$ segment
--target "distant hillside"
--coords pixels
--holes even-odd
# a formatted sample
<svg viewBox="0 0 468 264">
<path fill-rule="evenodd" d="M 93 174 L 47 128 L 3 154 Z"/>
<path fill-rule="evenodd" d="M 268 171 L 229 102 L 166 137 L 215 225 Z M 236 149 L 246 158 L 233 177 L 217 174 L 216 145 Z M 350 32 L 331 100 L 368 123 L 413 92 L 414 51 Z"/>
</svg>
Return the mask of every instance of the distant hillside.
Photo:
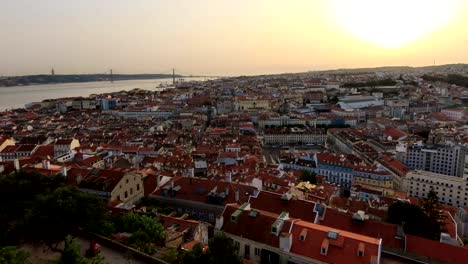
<svg viewBox="0 0 468 264">
<path fill-rule="evenodd" d="M 74 83 L 85 82 L 106 81 L 110 81 L 110 74 L 73 74 L 71 75 L 35 75 L 21 76 L 7 77 L 0 80 L 0 87 L 23 85 L 43 84 L 60 83 Z M 126 80 L 136 80 L 153 79 L 172 78 L 173 76 L 169 74 L 113 74 L 113 81 Z M 185 76 L 179 75 L 175 75 L 176 78 L 184 77 Z"/>
<path fill-rule="evenodd" d="M 446 72 L 451 71 L 460 73 L 464 73 L 468 74 L 468 64 L 446 64 L 448 65 L 425 66 L 421 67 L 399 66 L 388 66 L 369 68 L 340 69 L 335 70 L 317 71 L 315 72 L 334 74 L 357 74 L 361 73 L 363 74 L 367 73 L 384 72 L 421 72 L 419 71 L 430 72 L 432 71 L 437 72 Z"/>
</svg>

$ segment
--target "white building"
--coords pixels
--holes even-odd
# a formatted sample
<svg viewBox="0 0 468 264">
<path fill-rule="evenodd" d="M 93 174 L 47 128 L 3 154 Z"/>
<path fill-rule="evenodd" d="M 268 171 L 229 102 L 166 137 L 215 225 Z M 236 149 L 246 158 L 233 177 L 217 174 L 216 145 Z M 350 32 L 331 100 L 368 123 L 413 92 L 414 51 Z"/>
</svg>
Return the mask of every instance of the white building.
<svg viewBox="0 0 468 264">
<path fill-rule="evenodd" d="M 267 144 L 314 144 L 321 145 L 325 143 L 327 136 L 324 130 L 318 129 L 305 128 L 301 128 L 293 127 L 294 128 L 266 129 L 264 136 L 264 143 Z"/>
<path fill-rule="evenodd" d="M 460 238 L 467 237 L 468 237 L 468 207 L 459 207 L 456 213 L 455 217 L 455 221 L 457 225 L 457 230 L 458 236 L 462 237 Z"/>
<path fill-rule="evenodd" d="M 56 158 L 69 154 L 76 148 L 80 146 L 80 144 L 78 140 L 76 139 L 59 139 L 55 142 L 54 147 L 54 157 Z"/>
<path fill-rule="evenodd" d="M 440 202 L 452 206 L 468 206 L 468 177 L 457 177 L 417 170 L 413 172 L 408 173 L 405 179 L 406 190 L 408 190 L 408 194 L 412 197 L 425 198 L 431 189 L 435 191 L 439 198 Z"/>
<path fill-rule="evenodd" d="M 456 108 L 451 108 L 443 109 L 441 112 L 445 114 L 449 119 L 457 121 L 466 121 L 468 118 L 468 108 L 466 107 L 458 107 Z"/>
<path fill-rule="evenodd" d="M 306 125 L 306 120 L 297 118 L 292 118 L 288 116 L 281 116 L 279 117 L 274 117 L 266 119 L 259 119 L 258 122 L 259 127 L 263 129 L 267 126 L 273 126 L 280 127 L 278 126 L 298 125 Z"/>
<path fill-rule="evenodd" d="M 410 169 L 417 170 L 423 170 L 446 175 L 462 177 L 464 172 L 465 157 L 466 153 L 466 147 L 459 145 L 443 145 L 423 146 L 419 146 L 411 146 L 407 148 L 407 153 L 405 159 L 405 163 Z"/>
<path fill-rule="evenodd" d="M 234 102 L 234 108 L 237 112 L 238 111 L 261 110 L 259 109 L 267 110 L 271 109 L 271 103 L 269 99 L 253 97 L 236 97 L 236 99 Z"/>
</svg>

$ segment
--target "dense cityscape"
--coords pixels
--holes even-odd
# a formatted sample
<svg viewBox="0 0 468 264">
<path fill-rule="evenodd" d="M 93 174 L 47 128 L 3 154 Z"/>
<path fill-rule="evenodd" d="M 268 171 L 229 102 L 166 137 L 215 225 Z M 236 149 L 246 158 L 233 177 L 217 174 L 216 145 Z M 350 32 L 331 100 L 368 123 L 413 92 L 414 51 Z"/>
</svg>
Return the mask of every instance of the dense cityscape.
<svg viewBox="0 0 468 264">
<path fill-rule="evenodd" d="M 21 207 L 18 218 L 2 215 L 2 237 L 26 251 L 37 263 L 49 263 L 54 243 L 65 242 L 62 259 L 68 247 L 80 239 L 90 255 L 106 247 L 114 249 L 123 261 L 127 252 L 139 263 L 320 263 L 465 263 L 468 258 L 468 134 L 468 101 L 467 68 L 463 64 L 419 69 L 392 68 L 219 78 L 206 81 L 176 81 L 171 85 L 150 90 L 137 89 L 82 97 L 49 99 L 20 108 L 0 112 L 0 163 L 2 208 L 12 210 L 14 204 Z M 48 248 L 50 254 L 38 254 L 30 246 Z M 98 224 L 89 221 L 98 210 Z M 41 214 L 50 209 L 53 216 Z M 12 204 L 11 197 L 22 197 Z M 25 199 L 34 205 L 25 205 Z"/>
<path fill-rule="evenodd" d="M 0 219 L 0 264 L 468 264 L 468 23 L 468 0 L 141 0 L 70 0 L 0 0 Z"/>
</svg>

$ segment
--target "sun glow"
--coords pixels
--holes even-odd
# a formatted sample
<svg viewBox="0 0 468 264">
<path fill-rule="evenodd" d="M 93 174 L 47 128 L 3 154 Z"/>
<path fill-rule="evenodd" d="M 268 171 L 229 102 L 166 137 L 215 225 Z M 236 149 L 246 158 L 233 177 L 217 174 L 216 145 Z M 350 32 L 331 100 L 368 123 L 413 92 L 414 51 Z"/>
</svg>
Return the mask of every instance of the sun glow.
<svg viewBox="0 0 468 264">
<path fill-rule="evenodd" d="M 351 0 L 330 0 L 332 11 L 335 15 L 334 18 L 338 25 L 357 37 L 369 42 L 388 48 L 396 48 L 425 36 L 447 25 L 455 16 L 460 5 L 461 0 Z"/>
</svg>

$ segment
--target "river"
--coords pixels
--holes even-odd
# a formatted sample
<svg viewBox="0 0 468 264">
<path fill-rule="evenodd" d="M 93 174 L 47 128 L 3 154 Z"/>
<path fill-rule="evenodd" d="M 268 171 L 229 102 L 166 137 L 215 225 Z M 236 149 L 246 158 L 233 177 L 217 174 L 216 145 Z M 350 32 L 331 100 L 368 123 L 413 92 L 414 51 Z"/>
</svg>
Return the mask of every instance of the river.
<svg viewBox="0 0 468 264">
<path fill-rule="evenodd" d="M 68 97 L 74 97 L 81 96 L 86 97 L 92 94 L 98 94 L 122 91 L 123 90 L 131 90 L 137 88 L 148 90 L 157 90 L 157 87 L 161 84 L 171 84 L 173 79 L 149 79 L 147 80 L 130 80 L 110 82 L 106 81 L 98 82 L 70 83 L 36 85 L 20 86 L 4 87 L 0 87 L 0 111 L 15 108 L 22 108 L 27 104 L 33 102 L 40 102 L 46 99 L 52 99 Z M 208 79 L 206 78 L 185 78 L 184 81 L 191 81 L 196 80 L 200 81 Z"/>
</svg>

